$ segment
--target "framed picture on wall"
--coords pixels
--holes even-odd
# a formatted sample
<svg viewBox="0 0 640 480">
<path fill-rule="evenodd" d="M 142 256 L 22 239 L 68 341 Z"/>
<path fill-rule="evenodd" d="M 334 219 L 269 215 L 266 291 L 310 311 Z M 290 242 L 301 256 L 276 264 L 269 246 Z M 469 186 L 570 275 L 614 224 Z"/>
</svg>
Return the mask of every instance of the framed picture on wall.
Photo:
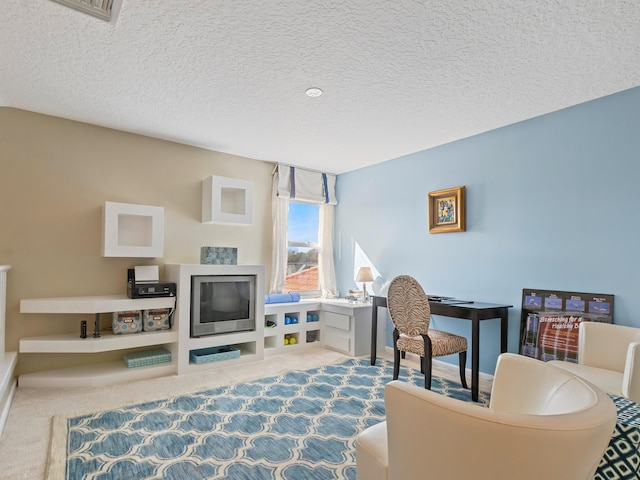
<svg viewBox="0 0 640 480">
<path fill-rule="evenodd" d="M 465 222 L 465 186 L 452 188 L 428 193 L 429 213 L 429 233 L 441 233 L 465 231 L 466 227 Z"/>
</svg>

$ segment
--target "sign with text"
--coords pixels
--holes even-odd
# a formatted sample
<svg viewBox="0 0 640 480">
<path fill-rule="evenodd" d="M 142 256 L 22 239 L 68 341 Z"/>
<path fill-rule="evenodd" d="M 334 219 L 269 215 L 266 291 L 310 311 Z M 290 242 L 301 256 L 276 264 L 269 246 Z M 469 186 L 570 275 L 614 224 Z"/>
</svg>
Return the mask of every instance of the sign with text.
<svg viewBox="0 0 640 480">
<path fill-rule="evenodd" d="M 520 340 L 520 354 L 547 361 L 552 360 L 563 360 L 577 363 L 578 347 L 578 325 L 583 321 L 613 322 L 613 295 L 559 291 L 523 289 Z"/>
</svg>

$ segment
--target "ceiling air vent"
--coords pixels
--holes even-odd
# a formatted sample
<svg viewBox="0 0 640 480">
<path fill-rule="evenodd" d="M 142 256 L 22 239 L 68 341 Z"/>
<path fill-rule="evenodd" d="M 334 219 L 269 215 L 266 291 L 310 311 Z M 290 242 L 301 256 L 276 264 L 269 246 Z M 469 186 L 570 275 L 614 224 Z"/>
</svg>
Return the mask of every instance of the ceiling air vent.
<svg viewBox="0 0 640 480">
<path fill-rule="evenodd" d="M 50 0 L 52 1 L 91 15 L 106 21 L 109 22 L 115 22 L 118 13 L 121 0 Z"/>
</svg>

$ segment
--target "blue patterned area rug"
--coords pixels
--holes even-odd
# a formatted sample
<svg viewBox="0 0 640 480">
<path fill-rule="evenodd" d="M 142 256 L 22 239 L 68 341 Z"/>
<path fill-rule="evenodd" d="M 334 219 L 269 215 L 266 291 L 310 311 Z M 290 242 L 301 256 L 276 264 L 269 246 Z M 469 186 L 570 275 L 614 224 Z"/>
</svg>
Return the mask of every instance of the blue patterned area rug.
<svg viewBox="0 0 640 480">
<path fill-rule="evenodd" d="M 372 367 L 367 359 L 351 359 L 342 363 L 301 371 L 297 371 L 258 380 L 77 417 L 54 419 L 54 435 L 63 435 L 58 447 L 53 442 L 48 476 L 49 480 L 182 479 L 281 479 L 290 480 L 355 479 L 355 438 L 358 433 L 384 419 L 383 388 L 392 378 L 392 363 L 381 359 Z M 465 390 L 457 383 L 433 377 L 432 390 L 470 402 L 470 390 Z M 399 378 L 423 387 L 424 377 L 419 371 L 403 367 Z M 488 404 L 488 395 L 480 392 L 480 400 Z"/>
</svg>

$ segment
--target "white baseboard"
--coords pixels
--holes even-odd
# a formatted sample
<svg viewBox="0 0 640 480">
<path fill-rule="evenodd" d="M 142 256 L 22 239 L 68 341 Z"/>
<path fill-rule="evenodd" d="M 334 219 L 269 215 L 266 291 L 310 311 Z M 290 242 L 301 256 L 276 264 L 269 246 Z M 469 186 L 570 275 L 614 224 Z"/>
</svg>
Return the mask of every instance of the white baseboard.
<svg viewBox="0 0 640 480">
<path fill-rule="evenodd" d="M 434 366 L 437 365 L 440 369 L 450 370 L 452 375 L 456 377 L 459 375 L 458 365 L 456 365 L 434 358 L 433 361 Z M 418 368 L 420 367 L 420 358 L 418 355 L 411 353 L 407 353 L 405 361 L 407 360 Z M 493 375 L 481 372 L 479 372 L 479 379 L 491 382 L 493 381 Z M 385 346 L 385 355 L 388 359 L 393 360 L 393 347 Z M 470 375 L 472 369 L 466 368 L 466 372 Z"/>
</svg>

